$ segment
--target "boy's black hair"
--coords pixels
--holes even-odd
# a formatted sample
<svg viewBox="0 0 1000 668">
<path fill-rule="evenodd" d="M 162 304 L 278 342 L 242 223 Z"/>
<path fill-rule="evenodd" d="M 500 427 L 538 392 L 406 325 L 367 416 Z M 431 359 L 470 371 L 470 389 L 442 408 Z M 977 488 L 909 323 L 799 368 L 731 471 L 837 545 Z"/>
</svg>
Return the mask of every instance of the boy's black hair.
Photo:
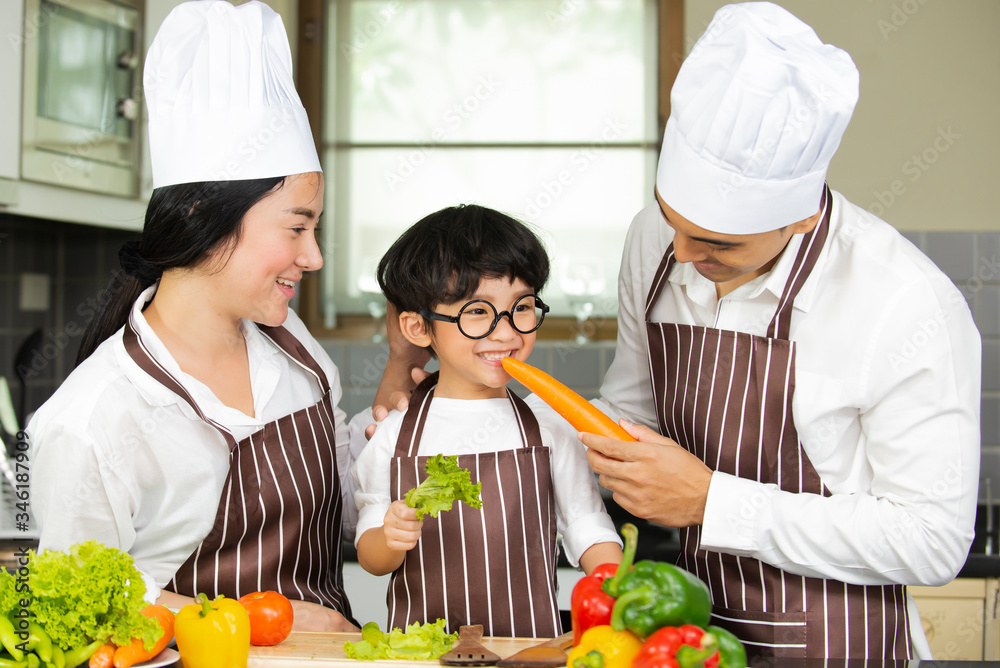
<svg viewBox="0 0 1000 668">
<path fill-rule="evenodd" d="M 432 308 L 441 303 L 451 303 L 471 298 L 483 278 L 499 278 L 520 279 L 537 293 L 541 292 L 549 276 L 549 258 L 541 241 L 527 225 L 499 211 L 478 205 L 469 204 L 445 208 L 425 217 L 410 227 L 393 244 L 378 264 L 377 278 L 384 295 L 401 312 Z"/>
</svg>

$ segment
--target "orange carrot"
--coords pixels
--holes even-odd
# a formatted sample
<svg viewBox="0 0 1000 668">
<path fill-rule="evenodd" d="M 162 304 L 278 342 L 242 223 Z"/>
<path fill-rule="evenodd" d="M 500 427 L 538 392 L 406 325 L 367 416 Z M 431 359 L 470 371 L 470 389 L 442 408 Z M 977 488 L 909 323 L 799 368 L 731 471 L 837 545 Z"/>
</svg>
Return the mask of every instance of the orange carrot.
<svg viewBox="0 0 1000 668">
<path fill-rule="evenodd" d="M 578 431 L 592 433 L 625 441 L 637 441 L 610 418 L 587 401 L 580 395 L 545 372 L 512 357 L 505 357 L 502 361 L 503 368 L 513 377 L 534 393 L 568 421 Z"/>
<path fill-rule="evenodd" d="M 151 659 L 158 655 L 167 645 L 174 636 L 174 613 L 164 606 L 160 605 L 150 605 L 143 609 L 142 613 L 158 622 L 163 630 L 163 634 L 150 650 L 146 650 L 141 639 L 133 638 L 130 644 L 119 647 L 115 650 L 113 662 L 114 668 L 125 668 Z"/>
<path fill-rule="evenodd" d="M 113 659 L 115 651 L 117 648 L 115 644 L 107 643 L 97 649 L 91 656 L 88 664 L 89 668 L 111 668 L 113 665 Z"/>
</svg>

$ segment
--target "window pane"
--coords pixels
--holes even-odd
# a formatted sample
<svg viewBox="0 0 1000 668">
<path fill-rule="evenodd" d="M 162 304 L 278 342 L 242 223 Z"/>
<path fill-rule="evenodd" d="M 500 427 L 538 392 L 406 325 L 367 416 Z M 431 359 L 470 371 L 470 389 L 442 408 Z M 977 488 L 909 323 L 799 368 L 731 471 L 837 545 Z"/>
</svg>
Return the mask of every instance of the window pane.
<svg viewBox="0 0 1000 668">
<path fill-rule="evenodd" d="M 553 264 L 550 282 L 541 294 L 556 315 L 572 312 L 565 293 L 596 289 L 602 296 L 594 302 L 602 315 L 615 316 L 616 280 L 625 233 L 633 215 L 648 202 L 651 190 L 647 185 L 655 157 L 652 151 L 634 148 L 564 149 L 560 148 L 456 149 L 441 148 L 428 154 L 405 179 L 387 184 L 384 179 L 349 179 L 345 198 L 328 200 L 326 207 L 335 222 L 333 273 L 340 290 L 348 299 L 339 302 L 342 310 L 362 311 L 357 281 L 364 264 L 380 257 L 403 230 L 430 212 L 459 203 L 475 203 L 495 208 L 533 225 L 546 246 Z M 323 161 L 351 174 L 390 175 L 406 155 L 402 149 L 345 149 L 329 152 Z M 574 265 L 597 265 L 588 281 Z"/>
<path fill-rule="evenodd" d="M 536 227 L 552 257 L 552 278 L 542 294 L 555 316 L 573 315 L 572 295 L 588 294 L 598 316 L 616 315 L 616 279 L 626 229 L 633 215 L 651 199 L 657 146 L 654 0 L 347 0 L 331 0 L 327 76 L 323 158 L 327 186 L 323 312 L 351 313 L 365 313 L 374 264 L 402 231 L 428 213 L 459 203 L 476 203 L 500 209 Z"/>
<path fill-rule="evenodd" d="M 625 129 L 619 141 L 645 141 L 656 128 L 648 127 L 645 59 L 648 49 L 644 16 L 649 4 L 640 0 L 492 0 L 408 0 L 404 2 L 354 0 L 342 11 L 337 53 L 343 62 L 341 84 L 349 89 L 347 97 L 341 97 L 336 139 L 358 142 L 396 142 L 407 141 L 462 142 L 478 141 L 555 142 L 588 139 L 595 119 L 616 119 Z"/>
</svg>

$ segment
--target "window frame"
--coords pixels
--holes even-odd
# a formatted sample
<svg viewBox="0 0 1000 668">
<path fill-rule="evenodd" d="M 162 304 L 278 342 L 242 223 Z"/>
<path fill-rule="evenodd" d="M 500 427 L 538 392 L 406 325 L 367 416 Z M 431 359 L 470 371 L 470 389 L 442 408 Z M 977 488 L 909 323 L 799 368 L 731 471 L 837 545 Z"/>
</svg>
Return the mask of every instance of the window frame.
<svg viewBox="0 0 1000 668">
<path fill-rule="evenodd" d="M 314 140 L 317 146 L 323 146 L 325 66 L 325 34 L 328 0 L 297 0 L 296 80 L 300 97 L 309 117 Z M 656 0 L 657 24 L 657 136 L 661 137 L 670 111 L 670 91 L 684 56 L 684 0 Z M 321 308 L 321 283 L 319 273 L 306 273 L 301 283 L 297 312 L 311 333 L 318 338 L 355 339 L 371 339 L 374 333 L 374 320 L 366 313 L 338 313 L 336 327 L 327 327 Z M 577 332 L 577 321 L 569 317 L 551 317 L 546 319 L 546 326 L 538 331 L 538 338 L 545 340 L 572 340 Z M 612 317 L 589 320 L 588 334 L 592 340 L 615 340 L 617 336 L 617 320 Z"/>
</svg>

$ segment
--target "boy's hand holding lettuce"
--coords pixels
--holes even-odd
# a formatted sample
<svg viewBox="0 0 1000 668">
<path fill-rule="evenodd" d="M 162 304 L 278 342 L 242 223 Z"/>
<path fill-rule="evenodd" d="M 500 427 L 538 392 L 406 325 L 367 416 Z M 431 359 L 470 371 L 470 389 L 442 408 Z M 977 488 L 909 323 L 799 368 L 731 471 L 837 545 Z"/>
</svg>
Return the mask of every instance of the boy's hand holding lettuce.
<svg viewBox="0 0 1000 668">
<path fill-rule="evenodd" d="M 51 663 L 69 668 L 87 660 L 98 647 L 107 642 L 126 646 L 134 638 L 140 638 L 148 648 L 152 646 L 164 631 L 158 623 L 140 612 L 148 605 L 143 598 L 146 591 L 145 584 L 130 555 L 117 549 L 103 546 L 93 540 L 72 546 L 68 552 L 46 551 L 39 554 L 28 551 L 27 579 L 28 589 L 17 591 L 18 579 L 0 569 L 0 628 L 6 628 L 6 621 L 16 630 L 31 629 L 35 641 L 29 640 L 26 648 L 37 655 L 42 664 Z M 19 662 L 25 646 L 19 638 L 12 651 L 0 634 L 0 658 L 8 654 Z"/>
<path fill-rule="evenodd" d="M 415 488 L 407 492 L 404 498 L 406 505 L 416 510 L 417 519 L 421 519 L 425 513 L 437 518 L 439 512 L 449 510 L 455 500 L 462 501 L 475 508 L 481 508 L 482 503 L 479 497 L 481 492 L 481 483 L 471 484 L 470 472 L 458 466 L 456 456 L 447 457 L 439 454 L 431 457 L 424 466 L 428 477 Z"/>
</svg>

